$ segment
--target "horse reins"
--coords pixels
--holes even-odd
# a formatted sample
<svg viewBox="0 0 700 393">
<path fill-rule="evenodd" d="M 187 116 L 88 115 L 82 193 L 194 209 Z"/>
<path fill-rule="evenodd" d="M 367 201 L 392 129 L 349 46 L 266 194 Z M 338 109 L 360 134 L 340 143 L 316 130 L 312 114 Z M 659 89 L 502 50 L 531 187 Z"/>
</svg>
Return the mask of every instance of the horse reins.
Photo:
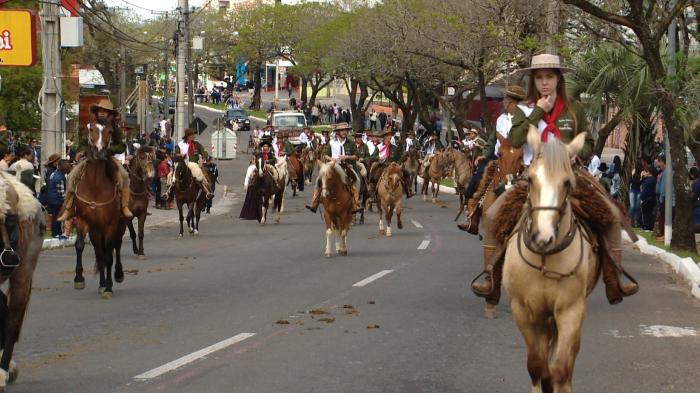
<svg viewBox="0 0 700 393">
<path fill-rule="evenodd" d="M 111 203 L 116 199 L 117 195 L 117 187 L 115 184 L 114 189 L 114 193 L 111 199 L 105 202 L 101 202 L 91 201 L 84 198 L 79 195 L 78 191 L 78 187 L 76 187 L 75 197 L 80 201 L 88 205 L 89 208 L 94 209 L 97 207 L 101 207 L 107 205 Z"/>
<path fill-rule="evenodd" d="M 131 186 L 132 184 L 130 183 L 129 191 L 131 195 L 136 196 L 142 196 L 148 194 L 148 187 L 146 186 L 147 180 L 145 173 L 139 176 L 131 169 L 131 164 L 127 168 L 128 173 L 133 176 L 138 180 L 141 180 L 144 184 L 144 191 L 140 192 L 136 192 L 132 190 Z M 141 160 L 137 154 L 134 158 L 136 167 L 142 169 L 141 164 Z"/>
</svg>

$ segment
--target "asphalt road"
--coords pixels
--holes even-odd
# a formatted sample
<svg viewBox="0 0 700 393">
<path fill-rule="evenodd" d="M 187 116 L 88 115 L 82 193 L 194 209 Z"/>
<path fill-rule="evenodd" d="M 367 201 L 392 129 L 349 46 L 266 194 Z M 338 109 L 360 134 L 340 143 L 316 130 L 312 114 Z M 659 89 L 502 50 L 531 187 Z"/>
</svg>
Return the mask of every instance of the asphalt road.
<svg viewBox="0 0 700 393">
<path fill-rule="evenodd" d="M 303 208 L 311 193 L 311 186 L 298 199 L 289 199 L 280 224 L 261 225 L 236 218 L 243 198 L 241 187 L 246 158 L 244 154 L 237 160 L 220 163 L 223 183 L 230 186 L 234 209 L 228 214 L 207 217 L 200 226 L 200 236 L 178 239 L 175 225 L 152 229 L 145 239 L 148 259 L 140 262 L 124 248 L 125 282 L 116 285 L 113 299 L 104 301 L 97 295 L 97 278 L 89 276 L 85 291 L 73 290 L 74 251 L 70 249 L 43 252 L 35 277 L 35 288 L 21 340 L 15 351 L 21 374 L 10 392 L 324 392 L 530 392 L 524 346 L 504 300 L 494 321 L 483 317 L 483 302 L 472 295 L 466 283 L 481 270 L 481 247 L 477 239 L 456 230 L 452 220 L 457 204 L 454 195 L 442 195 L 437 205 L 414 198 L 408 201 L 404 214 L 405 228 L 391 238 L 379 237 L 376 213 L 367 214 L 367 223 L 351 228 L 348 257 L 323 258 L 325 239 L 321 216 Z M 659 262 L 627 251 L 626 266 L 639 279 L 643 291 L 615 307 L 606 304 L 601 283 L 590 298 L 581 351 L 575 370 L 574 389 L 584 392 L 698 392 L 697 365 L 700 340 L 700 306 Z M 167 364 L 190 354 L 179 368 Z"/>
</svg>

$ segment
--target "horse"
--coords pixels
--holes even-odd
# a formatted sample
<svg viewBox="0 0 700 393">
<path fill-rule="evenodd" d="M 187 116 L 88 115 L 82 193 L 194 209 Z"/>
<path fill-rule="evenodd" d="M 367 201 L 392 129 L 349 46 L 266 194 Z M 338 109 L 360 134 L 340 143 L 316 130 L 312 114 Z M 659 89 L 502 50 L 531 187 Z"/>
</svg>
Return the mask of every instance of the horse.
<svg viewBox="0 0 700 393">
<path fill-rule="evenodd" d="M 420 164 L 419 153 L 415 148 L 411 148 L 408 152 L 405 160 L 402 165 L 404 170 L 409 174 L 409 184 L 407 185 L 407 189 L 414 188 L 414 192 L 418 193 L 417 192 L 417 180 L 421 165 Z"/>
<path fill-rule="evenodd" d="M 304 181 L 303 175 L 300 180 L 299 175 L 302 169 L 302 164 L 297 157 L 296 151 L 291 154 L 287 158 L 287 184 L 291 184 L 293 193 L 291 197 L 296 197 L 299 187 L 299 183 Z"/>
<path fill-rule="evenodd" d="M 445 169 L 449 162 L 445 156 L 444 152 L 440 151 L 430 158 L 428 167 L 425 171 L 426 176 L 423 183 L 422 189 L 423 201 L 427 200 L 427 198 L 429 183 L 432 187 L 431 189 L 432 195 L 432 203 L 436 203 L 439 192 L 439 187 L 445 175 Z"/>
<path fill-rule="evenodd" d="M 401 213 L 403 194 L 402 180 L 403 172 L 402 167 L 395 163 L 391 163 L 384 170 L 377 185 L 379 224 L 379 231 L 388 237 L 392 237 L 391 226 L 392 213 L 396 212 L 397 224 L 398 229 L 402 229 L 403 225 L 401 219 Z M 383 218 L 386 220 L 386 228 L 384 228 Z"/>
<path fill-rule="evenodd" d="M 119 283 L 123 281 L 124 275 L 120 255 L 122 241 L 126 228 L 126 222 L 121 216 L 121 209 L 117 181 L 119 174 L 118 164 L 109 156 L 108 149 L 113 133 L 113 116 L 109 115 L 106 120 L 92 118 L 87 126 L 89 148 L 87 154 L 87 161 L 80 172 L 72 171 L 71 176 L 78 176 L 75 192 L 75 214 L 77 218 L 76 229 L 77 234 L 75 246 L 77 259 L 76 264 L 76 274 L 74 280 L 74 288 L 80 290 L 85 289 L 85 280 L 83 276 L 82 255 L 85 245 L 85 237 L 88 233 L 95 252 L 97 269 L 100 275 L 98 293 L 105 299 L 110 299 L 113 293 L 112 266 L 116 259 L 114 280 Z"/>
<path fill-rule="evenodd" d="M 449 161 L 454 162 L 454 184 L 456 191 L 460 197 L 460 211 L 462 210 L 466 202 L 464 199 L 464 192 L 474 172 L 473 154 L 473 150 L 465 151 L 449 148 L 445 152 L 446 157 Z"/>
<path fill-rule="evenodd" d="M 527 350 L 527 364 L 533 392 L 568 393 L 572 391 L 572 378 L 575 359 L 580 348 L 581 330 L 585 314 L 587 297 L 595 286 L 599 276 L 600 268 L 594 251 L 595 236 L 588 234 L 573 213 L 569 196 L 576 180 L 569 160 L 584 146 L 585 134 L 580 134 L 570 143 L 566 145 L 557 140 L 541 143 L 536 129 L 531 128 L 528 135 L 528 142 L 535 153 L 535 158 L 528 170 L 529 180 L 528 201 L 518 225 L 507 242 L 503 275 L 503 285 L 509 295 L 513 317 L 524 339 Z"/>
<path fill-rule="evenodd" d="M 272 198 L 273 204 L 272 208 L 277 210 L 277 217 L 274 222 L 279 223 L 281 218 L 281 214 L 283 211 L 283 204 L 285 189 L 287 181 L 287 162 L 283 159 L 279 159 L 275 166 L 266 164 L 258 174 L 258 177 L 255 182 L 255 189 L 262 198 L 260 220 L 260 225 L 265 225 L 270 201 Z"/>
<path fill-rule="evenodd" d="M 312 180 L 313 171 L 316 165 L 316 155 L 314 150 L 310 148 L 306 148 L 302 150 L 301 158 L 304 174 L 304 181 L 309 185 L 311 184 Z"/>
<path fill-rule="evenodd" d="M 184 230 L 183 225 L 184 216 L 183 215 L 183 205 L 187 204 L 188 210 L 186 218 L 189 233 L 195 236 L 199 234 L 198 228 L 202 210 L 203 210 L 206 204 L 206 194 L 197 183 L 194 177 L 191 173 L 183 157 L 179 156 L 174 159 L 173 176 L 173 183 L 172 187 L 174 194 L 179 215 L 180 229 L 178 238 L 182 238 Z M 207 176 L 206 171 L 202 171 L 205 177 Z"/>
<path fill-rule="evenodd" d="M 325 257 L 331 257 L 331 241 L 334 236 L 337 255 L 347 256 L 347 236 L 352 218 L 353 202 L 353 196 L 351 191 L 347 185 L 347 175 L 339 163 L 333 161 L 321 165 L 319 172 L 322 190 L 320 203 L 323 204 L 323 215 L 326 231 L 326 238 Z"/>
<path fill-rule="evenodd" d="M 149 187 L 155 174 L 155 170 L 153 162 L 153 150 L 149 147 L 139 147 L 136 151 L 127 168 L 130 180 L 130 191 L 129 209 L 132 213 L 133 217 L 127 220 L 127 224 L 132 242 L 133 250 L 134 254 L 140 259 L 145 259 L 144 249 L 143 245 L 145 220 L 147 216 L 149 201 Z M 137 233 L 134 228 L 133 221 L 136 217 L 138 221 L 138 245 L 137 242 Z"/>
<path fill-rule="evenodd" d="M 13 176 L 0 172 L 0 224 L 4 228 L 0 231 L 3 250 L 0 259 L 2 266 L 0 273 L 0 285 L 9 282 L 7 292 L 0 290 L 0 348 L 2 352 L 0 359 L 0 392 L 4 392 L 7 383 L 14 382 L 18 376 L 18 367 L 12 359 L 15 344 L 19 338 L 31 293 L 33 275 L 43 243 L 43 234 L 46 229 L 46 220 L 40 205 L 30 190 Z M 16 243 L 12 242 L 4 224 L 11 220 L 17 221 L 17 234 Z"/>
</svg>

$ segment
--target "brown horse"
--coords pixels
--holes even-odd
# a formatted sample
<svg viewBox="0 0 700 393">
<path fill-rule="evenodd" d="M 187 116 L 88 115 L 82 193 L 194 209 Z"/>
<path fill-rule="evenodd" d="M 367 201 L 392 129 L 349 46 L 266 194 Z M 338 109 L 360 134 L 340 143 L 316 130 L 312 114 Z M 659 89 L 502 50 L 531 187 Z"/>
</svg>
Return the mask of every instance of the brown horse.
<svg viewBox="0 0 700 393">
<path fill-rule="evenodd" d="M 460 198 L 460 211 L 466 203 L 464 199 L 464 192 L 474 172 L 474 150 L 463 151 L 455 149 L 448 148 L 444 154 L 449 161 L 454 162 L 454 186 Z"/>
<path fill-rule="evenodd" d="M 304 179 L 307 185 L 311 183 L 314 169 L 316 166 L 316 155 L 314 150 L 310 148 L 306 148 L 302 150 L 301 159 L 303 167 Z"/>
<path fill-rule="evenodd" d="M 85 245 L 85 236 L 88 232 L 96 255 L 96 266 L 100 276 L 98 292 L 106 299 L 112 298 L 112 266 L 116 258 L 114 276 L 115 282 L 123 282 L 124 276 L 120 256 L 123 235 L 126 229 L 126 222 L 121 216 L 120 200 L 118 195 L 117 178 L 119 174 L 118 164 L 109 156 L 108 149 L 113 133 L 113 119 L 111 115 L 105 120 L 92 118 L 87 126 L 89 147 L 87 154 L 87 161 L 81 173 L 73 173 L 74 176 L 79 176 L 75 192 L 75 208 L 77 220 L 77 236 L 75 245 L 77 257 L 74 284 L 75 289 L 85 289 L 85 280 L 83 276 L 82 255 Z"/>
<path fill-rule="evenodd" d="M 172 188 L 174 192 L 176 203 L 178 209 L 180 226 L 179 237 L 182 238 L 184 232 L 183 221 L 186 221 L 189 233 L 195 236 L 199 234 L 198 228 L 202 210 L 203 210 L 206 203 L 206 194 L 201 188 L 190 171 L 183 157 L 175 157 L 173 171 L 174 182 Z M 187 204 L 188 211 L 186 217 L 183 214 L 183 205 Z M 202 171 L 205 177 L 207 175 L 206 171 Z"/>
<path fill-rule="evenodd" d="M 523 216 L 507 244 L 503 276 L 503 284 L 509 295 L 513 316 L 526 344 L 527 352 L 527 366 L 531 379 L 532 392 L 570 393 L 575 359 L 580 347 L 582 325 L 585 314 L 587 298 L 598 280 L 599 268 L 592 244 L 596 238 L 586 234 L 582 226 L 574 216 L 569 195 L 576 182 L 570 161 L 584 145 L 585 133 L 579 134 L 568 146 L 557 140 L 541 143 L 537 130 L 531 129 L 527 140 L 533 150 L 535 158 L 528 170 L 529 180 L 528 200 Z"/>
<path fill-rule="evenodd" d="M 417 194 L 417 180 L 421 165 L 420 166 L 419 152 L 415 148 L 411 148 L 408 152 L 405 160 L 402 165 L 404 170 L 408 173 L 409 177 L 409 183 L 406 187 L 410 190 L 411 186 Z"/>
<path fill-rule="evenodd" d="M 336 253 L 343 256 L 347 255 L 347 236 L 352 218 L 353 202 L 353 196 L 351 191 L 347 185 L 347 176 L 344 169 L 336 161 L 331 161 L 320 166 L 319 177 L 321 180 L 321 204 L 323 204 L 323 214 L 326 230 L 326 238 L 325 257 L 331 257 L 331 241 L 334 236 L 335 238 Z"/>
<path fill-rule="evenodd" d="M 0 347 L 2 354 L 0 361 L 0 392 L 4 392 L 7 383 L 15 380 L 18 375 L 18 369 L 16 364 L 12 359 L 15 343 L 18 341 L 30 297 L 32 286 L 32 278 L 43 243 L 43 234 L 46 229 L 46 221 L 40 205 L 28 188 L 22 184 L 13 176 L 1 172 L 0 177 L 0 226 L 12 221 L 16 222 L 17 230 L 16 244 L 12 241 L 5 230 L 0 231 L 3 251 L 0 255 L 0 284 L 10 282 L 6 292 L 0 290 Z"/>
<path fill-rule="evenodd" d="M 429 184 L 431 186 L 432 198 L 432 202 L 436 204 L 439 191 L 439 187 L 445 175 L 445 170 L 450 161 L 445 156 L 445 152 L 440 151 L 430 158 L 428 167 L 425 171 L 425 177 L 423 180 L 422 193 L 424 202 L 427 198 Z"/>
<path fill-rule="evenodd" d="M 133 247 L 133 252 L 141 259 L 145 259 L 143 243 L 144 235 L 144 227 L 149 205 L 149 186 L 154 176 L 155 172 L 153 161 L 153 150 L 149 147 L 139 147 L 130 162 L 128 167 L 128 171 L 130 179 L 130 192 L 129 209 L 132 213 L 134 217 L 127 220 L 127 223 Z M 134 227 L 133 222 L 136 217 L 138 221 L 138 246 L 137 243 L 137 234 Z"/>
<path fill-rule="evenodd" d="M 401 215 L 403 195 L 402 179 L 403 175 L 403 169 L 397 164 L 393 162 L 386 167 L 381 176 L 377 185 L 377 194 L 379 201 L 378 205 L 379 221 L 379 231 L 388 237 L 392 236 L 391 227 L 391 220 L 394 210 L 396 213 L 398 229 L 402 229 L 403 225 L 401 219 Z M 385 229 L 383 219 L 387 220 Z"/>
<path fill-rule="evenodd" d="M 265 226 L 268 211 L 270 207 L 270 202 L 272 199 L 273 204 L 272 208 L 277 211 L 277 216 L 274 222 L 279 223 L 281 219 L 281 213 L 283 212 L 284 198 L 287 174 L 287 162 L 283 159 L 279 159 L 275 166 L 267 164 L 262 168 L 261 173 L 255 182 L 256 191 L 262 198 L 260 205 L 262 210 L 260 214 L 260 224 Z"/>
<path fill-rule="evenodd" d="M 296 197 L 297 191 L 300 187 L 299 182 L 304 182 L 303 175 L 300 179 L 299 176 L 302 170 L 302 165 L 301 161 L 297 157 L 296 151 L 287 157 L 287 183 L 292 185 L 292 197 Z"/>
</svg>

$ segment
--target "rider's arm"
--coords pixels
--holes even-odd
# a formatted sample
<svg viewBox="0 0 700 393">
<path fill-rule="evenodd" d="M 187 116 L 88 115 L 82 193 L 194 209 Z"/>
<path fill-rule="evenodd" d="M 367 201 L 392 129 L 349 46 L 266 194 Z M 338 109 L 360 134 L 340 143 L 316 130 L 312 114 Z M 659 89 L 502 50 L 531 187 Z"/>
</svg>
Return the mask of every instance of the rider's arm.
<svg viewBox="0 0 700 393">
<path fill-rule="evenodd" d="M 593 151 L 594 143 L 592 135 L 590 131 L 590 127 L 582 107 L 577 101 L 571 101 L 572 108 L 576 116 L 576 135 L 581 132 L 585 132 L 586 136 L 584 146 L 578 154 L 580 158 L 586 159 L 591 156 Z M 572 138 L 575 136 L 573 134 Z"/>
<path fill-rule="evenodd" d="M 209 153 L 207 151 L 201 143 L 198 142 L 196 143 L 197 147 L 198 153 L 200 156 L 201 163 L 209 157 Z"/>
<path fill-rule="evenodd" d="M 519 108 L 514 111 L 513 116 L 511 129 L 508 135 L 508 139 L 514 148 L 521 148 L 527 141 L 527 135 L 529 130 L 529 126 L 533 125 L 537 126 L 538 122 L 543 118 L 544 110 L 536 105 L 530 116 L 526 116 Z"/>
</svg>

